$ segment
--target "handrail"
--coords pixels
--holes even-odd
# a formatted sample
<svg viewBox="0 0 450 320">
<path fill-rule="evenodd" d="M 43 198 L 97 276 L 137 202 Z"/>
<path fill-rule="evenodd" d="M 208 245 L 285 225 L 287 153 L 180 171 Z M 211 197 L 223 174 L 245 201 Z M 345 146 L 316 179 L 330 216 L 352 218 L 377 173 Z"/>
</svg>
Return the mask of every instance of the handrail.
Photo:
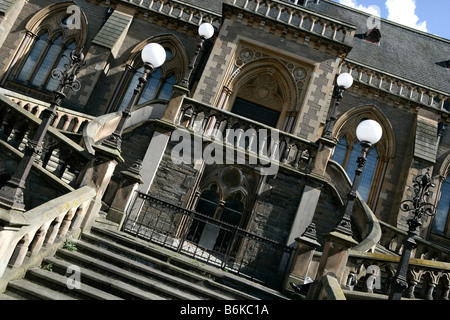
<svg viewBox="0 0 450 320">
<path fill-rule="evenodd" d="M 47 202 L 22 214 L 21 226 L 16 231 L 14 227 L 0 231 L 0 238 L 5 245 L 0 252 L 0 278 L 3 274 L 7 265 L 13 267 L 21 267 L 27 256 L 34 258 L 40 253 L 42 249 L 50 247 L 54 244 L 56 240 L 62 240 L 71 233 L 79 229 L 89 204 L 96 194 L 95 188 L 86 186 L 79 189 Z M 18 214 L 5 212 L 2 216 Z M 34 263 L 38 265 L 40 261 Z"/>
<path fill-rule="evenodd" d="M 355 221 L 360 222 L 360 225 L 357 224 L 360 229 L 363 240 L 352 249 L 356 251 L 366 252 L 370 250 L 373 250 L 381 238 L 382 234 L 380 224 L 380 222 L 372 211 L 367 205 L 358 192 L 357 197 L 358 204 L 361 206 L 361 210 L 355 210 L 354 214 L 358 215 Z M 331 159 L 328 163 L 326 172 L 327 176 L 327 181 L 331 184 L 335 186 L 335 188 L 340 194 L 342 201 L 344 202 L 347 195 L 351 189 L 351 181 L 344 169 L 336 162 Z M 363 226 L 368 229 L 363 230 Z"/>
<path fill-rule="evenodd" d="M 39 164 L 50 173 L 61 179 L 74 188 L 78 180 L 78 175 L 84 171 L 84 167 L 90 161 L 91 157 L 87 150 L 63 134 L 53 127 L 49 127 L 42 148 L 42 153 L 39 159 L 37 159 Z M 21 107 L 2 94 L 0 94 L 0 138 L 14 148 L 19 152 L 23 152 L 28 142 L 28 135 L 38 128 L 42 121 L 34 115 Z"/>
</svg>

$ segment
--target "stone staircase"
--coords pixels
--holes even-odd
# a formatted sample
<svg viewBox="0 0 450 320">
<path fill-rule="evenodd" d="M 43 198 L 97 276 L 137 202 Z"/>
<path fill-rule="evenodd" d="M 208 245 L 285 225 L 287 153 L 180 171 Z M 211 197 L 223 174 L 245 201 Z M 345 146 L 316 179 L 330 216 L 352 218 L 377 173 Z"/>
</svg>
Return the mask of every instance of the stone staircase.
<svg viewBox="0 0 450 320">
<path fill-rule="evenodd" d="M 119 232 L 96 226 L 88 233 L 84 233 L 79 240 L 72 240 L 72 246 L 65 246 L 57 251 L 55 256 L 44 259 L 41 267 L 29 269 L 23 279 L 14 280 L 9 283 L 4 293 L 0 295 L 0 300 L 14 299 L 23 300 L 139 300 L 271 300 L 288 299 L 278 292 L 219 269 L 204 264 L 184 256 Z"/>
</svg>

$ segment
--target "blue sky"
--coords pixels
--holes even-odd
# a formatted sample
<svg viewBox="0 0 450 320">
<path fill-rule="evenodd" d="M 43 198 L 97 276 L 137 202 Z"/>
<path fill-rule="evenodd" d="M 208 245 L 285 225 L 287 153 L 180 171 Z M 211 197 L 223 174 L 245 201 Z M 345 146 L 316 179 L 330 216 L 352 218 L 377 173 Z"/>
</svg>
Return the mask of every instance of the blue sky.
<svg viewBox="0 0 450 320">
<path fill-rule="evenodd" d="M 350 6 L 360 10 L 374 14 L 378 13 L 381 17 L 392 21 L 448 39 L 450 39 L 450 0 L 332 0 L 342 4 Z"/>
</svg>

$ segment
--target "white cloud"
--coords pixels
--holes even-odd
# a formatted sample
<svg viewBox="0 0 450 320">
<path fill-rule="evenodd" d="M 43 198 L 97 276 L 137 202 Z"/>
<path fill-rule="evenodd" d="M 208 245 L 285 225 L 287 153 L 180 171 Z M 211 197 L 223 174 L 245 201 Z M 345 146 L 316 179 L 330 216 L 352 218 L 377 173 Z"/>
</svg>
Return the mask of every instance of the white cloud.
<svg viewBox="0 0 450 320">
<path fill-rule="evenodd" d="M 388 17 L 387 19 L 400 24 L 423 31 L 428 32 L 427 26 L 427 22 L 423 21 L 419 23 L 419 18 L 416 14 L 416 7 L 415 0 L 386 0 L 386 7 L 388 10 Z"/>
<path fill-rule="evenodd" d="M 373 16 L 380 17 L 381 15 L 381 11 L 379 7 L 375 5 L 363 6 L 365 5 L 358 4 L 356 0 L 339 0 L 339 3 L 356 9 L 370 14 Z"/>
</svg>

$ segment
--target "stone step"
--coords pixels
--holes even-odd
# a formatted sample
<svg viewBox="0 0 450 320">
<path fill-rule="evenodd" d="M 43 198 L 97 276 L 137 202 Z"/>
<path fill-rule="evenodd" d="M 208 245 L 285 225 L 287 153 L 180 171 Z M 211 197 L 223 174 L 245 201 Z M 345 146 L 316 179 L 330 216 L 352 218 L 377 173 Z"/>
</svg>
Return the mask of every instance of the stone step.
<svg viewBox="0 0 450 320">
<path fill-rule="evenodd" d="M 99 227 L 93 227 L 90 234 L 83 234 L 82 239 L 91 242 L 94 235 L 104 240 L 94 239 L 101 245 L 112 251 L 116 250 L 115 246 L 128 249 L 121 253 L 128 253 L 136 257 L 149 259 L 151 256 L 151 263 L 156 263 L 158 260 L 166 263 L 172 267 L 177 268 L 190 276 L 197 275 L 210 280 L 209 282 L 205 282 L 205 284 L 218 290 L 225 290 L 227 295 L 229 295 L 235 299 L 246 300 L 254 299 L 273 300 L 290 300 L 279 292 L 234 274 L 195 260 L 191 258 L 140 239 L 138 239 L 128 234 Z M 170 272 L 169 269 L 163 271 Z"/>
<path fill-rule="evenodd" d="M 108 277 L 103 274 L 78 266 L 81 277 L 81 281 L 92 286 L 108 292 L 127 300 L 135 300 L 139 299 L 144 300 L 163 300 L 162 297 L 141 289 L 119 280 Z M 53 257 L 44 259 L 45 262 L 52 266 L 53 272 L 57 272 L 65 275 L 70 268 L 73 268 L 74 264 L 55 257 Z"/>
<path fill-rule="evenodd" d="M 26 279 L 28 279 L 34 282 L 61 293 L 78 298 L 76 299 L 89 300 L 93 299 L 96 300 L 124 300 L 116 296 L 86 284 L 81 281 L 80 280 L 79 287 L 74 286 L 73 288 L 69 288 L 68 283 L 69 278 L 54 272 L 49 271 L 38 268 L 29 269 L 26 275 Z"/>
<path fill-rule="evenodd" d="M 5 294 L 12 297 L 19 297 L 20 299 L 33 300 L 77 300 L 72 297 L 56 291 L 50 289 L 39 284 L 34 283 L 28 280 L 21 279 L 19 280 L 14 280 L 9 283 Z"/>
<path fill-rule="evenodd" d="M 95 235 L 89 234 L 83 234 L 83 240 L 99 245 L 103 248 L 107 248 L 108 253 L 115 253 L 139 262 L 137 271 L 143 272 L 147 275 L 163 281 L 175 281 L 178 286 L 183 286 L 190 290 L 194 289 L 198 292 L 201 292 L 213 299 L 223 299 L 227 300 L 238 299 L 252 300 L 256 299 L 255 297 L 244 293 L 216 282 L 212 278 L 198 274 L 172 264 L 142 253 Z M 152 268 L 145 268 L 139 271 L 139 267 L 143 264 Z M 85 244 L 82 242 L 80 249 L 83 250 Z"/>
<path fill-rule="evenodd" d="M 166 299 L 197 300 L 202 300 L 197 296 L 170 286 L 165 283 L 153 280 L 141 275 L 133 273 L 114 264 L 103 261 L 99 258 L 90 256 L 80 252 L 76 252 L 65 250 L 61 250 L 57 252 L 57 257 L 73 263 L 79 266 L 83 266 L 90 269 L 121 280 L 161 296 Z"/>
</svg>

